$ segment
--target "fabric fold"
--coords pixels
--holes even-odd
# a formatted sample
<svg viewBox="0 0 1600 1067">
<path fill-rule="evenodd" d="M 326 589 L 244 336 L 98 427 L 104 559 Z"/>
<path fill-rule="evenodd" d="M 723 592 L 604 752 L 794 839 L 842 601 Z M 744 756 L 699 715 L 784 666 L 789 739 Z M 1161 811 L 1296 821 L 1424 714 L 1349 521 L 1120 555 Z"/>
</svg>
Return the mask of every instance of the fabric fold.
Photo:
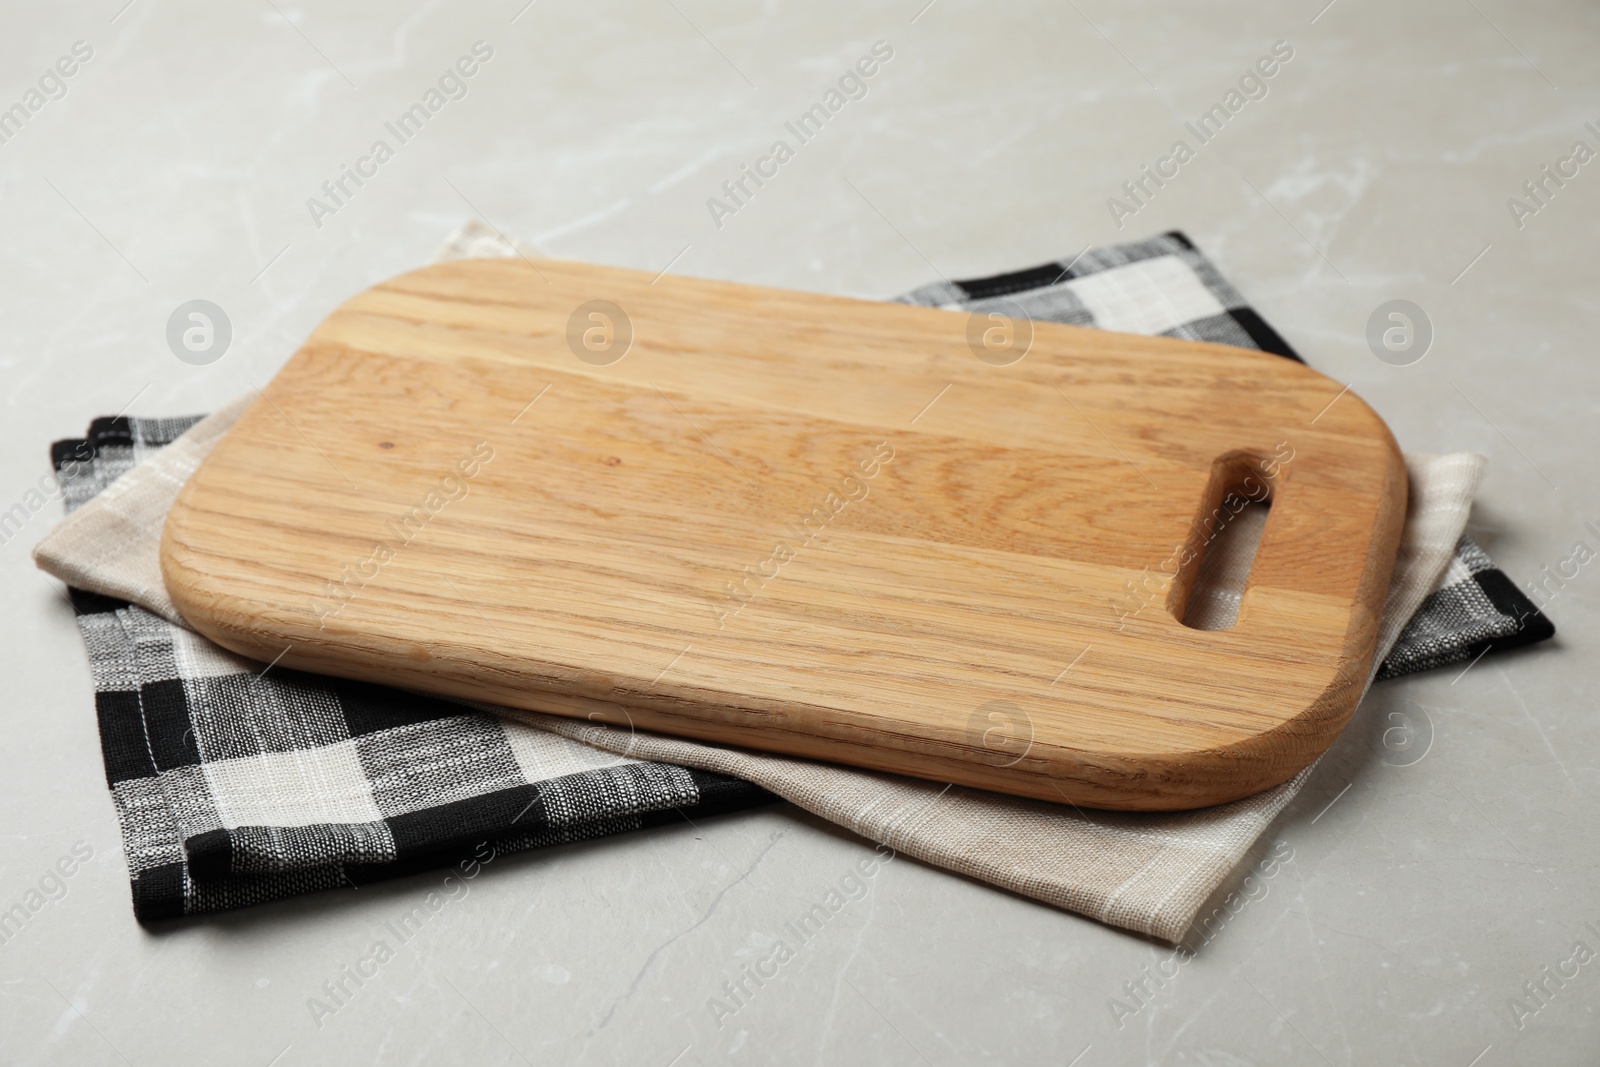
<svg viewBox="0 0 1600 1067">
<path fill-rule="evenodd" d="M 1201 906 L 1304 784 L 1312 769 L 1255 797 L 1200 811 L 1146 814 L 1099 812 L 486 705 L 466 706 L 421 695 L 253 664 L 186 630 L 159 578 L 159 530 L 177 491 L 248 403 L 243 399 L 205 418 L 97 420 L 86 439 L 58 443 L 52 452 L 71 512 L 34 550 L 39 565 L 71 586 L 94 677 L 106 773 L 120 817 L 139 921 L 216 910 L 444 865 L 489 846 L 500 852 L 576 840 L 785 799 L 853 832 L 934 865 L 1130 930 L 1176 942 Z M 1554 628 L 1463 533 L 1483 461 L 1475 455 L 1407 456 L 1412 491 L 1401 549 L 1380 626 L 1377 677 L 1390 677 L 1550 636 Z M 1205 340 L 1299 357 L 1185 237 L 1173 234 L 1083 254 L 1077 260 L 971 281 L 937 283 L 900 298 L 907 303 L 967 310 L 1003 306 L 1039 319 Z M 451 239 L 440 257 L 523 254 L 495 232 L 469 224 Z"/>
</svg>

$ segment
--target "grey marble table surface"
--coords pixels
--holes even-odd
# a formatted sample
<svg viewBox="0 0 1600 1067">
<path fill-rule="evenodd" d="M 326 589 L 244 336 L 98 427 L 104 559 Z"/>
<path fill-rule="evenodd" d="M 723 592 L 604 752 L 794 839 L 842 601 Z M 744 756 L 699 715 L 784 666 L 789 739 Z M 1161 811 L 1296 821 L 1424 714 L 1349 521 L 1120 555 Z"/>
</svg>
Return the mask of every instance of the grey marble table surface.
<svg viewBox="0 0 1600 1067">
<path fill-rule="evenodd" d="M 1600 545 L 1600 294 L 1596 239 L 1600 200 L 1600 9 L 1571 0 L 1519 6 L 1507 0 L 979 3 L 974 0 L 734 4 L 697 0 L 319 4 L 145 0 L 25 5 L 10 1 L 0 36 L 0 401 L 0 512 L 46 472 L 45 446 L 100 415 L 200 413 L 264 383 L 331 306 L 361 288 L 426 261 L 457 223 L 476 216 L 550 256 L 865 297 L 1067 257 L 1086 247 L 1182 228 L 1316 368 L 1353 385 L 1412 451 L 1479 450 L 1491 460 L 1469 531 L 1519 583 Z M 1599 729 L 1600 567 L 1585 566 L 1551 589 L 1556 641 L 1380 686 L 1261 848 L 1280 857 L 1194 956 L 901 859 L 730 1018 L 708 1006 L 794 915 L 818 902 L 870 846 L 788 806 L 507 858 L 436 914 L 330 1016 L 307 1006 L 440 881 L 430 874 L 146 931 L 134 922 L 81 644 L 59 586 L 34 570 L 27 550 L 60 512 L 54 504 L 0 544 L 5 741 L 0 747 L 0 912 L 22 899 L 77 847 L 66 889 L 0 944 L 0 1064 L 566 1063 L 1412 1065 L 1587 1064 L 1600 1057 Z M 880 40 L 891 53 L 817 134 L 734 202 L 725 190 Z M 204 366 L 176 359 L 165 333 L 173 309 L 194 298 L 215 302 L 232 324 L 228 352 Z M 1373 311 L 1402 298 L 1418 306 L 1433 335 L 1424 359 L 1378 359 L 1367 338 Z M 425 126 L 402 139 L 384 133 L 477 47 Z M 1376 739 L 1396 725 L 1415 734 L 1421 759 L 1388 760 Z M 1192 127 L 1220 104 L 1228 118 L 1201 140 Z"/>
</svg>

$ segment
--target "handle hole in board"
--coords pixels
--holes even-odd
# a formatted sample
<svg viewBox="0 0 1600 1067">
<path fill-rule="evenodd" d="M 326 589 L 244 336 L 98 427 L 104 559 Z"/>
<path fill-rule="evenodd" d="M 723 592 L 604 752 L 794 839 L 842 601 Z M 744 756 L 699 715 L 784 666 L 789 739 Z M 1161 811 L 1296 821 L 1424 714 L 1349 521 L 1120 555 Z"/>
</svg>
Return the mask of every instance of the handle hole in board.
<svg viewBox="0 0 1600 1067">
<path fill-rule="evenodd" d="M 1242 452 L 1221 457 L 1214 465 L 1201 508 L 1190 531 L 1184 566 L 1180 567 L 1170 593 L 1169 610 L 1186 627 L 1202 630 L 1226 630 L 1234 627 L 1281 472 L 1264 457 Z"/>
</svg>

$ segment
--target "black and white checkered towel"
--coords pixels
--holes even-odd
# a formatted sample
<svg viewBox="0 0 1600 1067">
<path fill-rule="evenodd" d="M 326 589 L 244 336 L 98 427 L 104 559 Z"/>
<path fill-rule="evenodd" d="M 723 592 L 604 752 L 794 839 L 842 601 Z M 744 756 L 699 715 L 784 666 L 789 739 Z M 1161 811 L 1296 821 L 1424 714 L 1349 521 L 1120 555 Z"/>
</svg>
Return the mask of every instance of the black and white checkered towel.
<svg viewBox="0 0 1600 1067">
<path fill-rule="evenodd" d="M 244 906 L 311 891 L 374 881 L 466 860 L 486 841 L 500 854 L 717 814 L 776 800 L 759 786 L 710 772 L 616 757 L 547 732 L 417 694 L 281 669 L 267 670 L 133 604 L 73 589 L 72 598 L 91 664 L 105 769 L 117 811 L 131 875 L 135 916 L 142 922 Z M 95 419 L 86 438 L 55 443 L 51 452 L 71 511 L 151 452 L 170 443 L 198 418 L 166 419 Z"/>
<path fill-rule="evenodd" d="M 775 798 L 755 785 L 707 771 L 620 758 L 551 733 L 412 693 L 267 667 L 242 659 L 134 604 L 74 589 L 73 601 L 92 667 L 105 767 L 121 825 L 139 921 L 228 909 L 310 891 L 366 882 L 455 863 L 487 840 L 501 853 L 588 838 L 767 803 Z M 933 284 L 900 298 L 907 303 L 978 311 L 1012 300 L 1035 319 L 1224 343 L 1299 358 L 1181 234 L 1089 252 L 1074 261 L 984 279 Z M 1411 620 L 1379 675 L 1391 677 L 1550 637 L 1551 625 L 1470 540 L 1462 539 L 1445 583 Z M 96 419 L 85 438 L 57 442 L 51 452 L 70 512 L 152 452 L 169 444 L 198 419 Z"/>
</svg>

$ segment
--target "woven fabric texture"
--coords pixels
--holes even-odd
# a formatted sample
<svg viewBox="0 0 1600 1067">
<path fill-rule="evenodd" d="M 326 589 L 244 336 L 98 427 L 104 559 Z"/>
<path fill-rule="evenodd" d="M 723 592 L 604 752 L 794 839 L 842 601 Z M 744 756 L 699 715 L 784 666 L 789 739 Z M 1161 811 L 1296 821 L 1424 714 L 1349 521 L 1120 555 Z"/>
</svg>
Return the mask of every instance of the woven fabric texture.
<svg viewBox="0 0 1600 1067">
<path fill-rule="evenodd" d="M 246 405 L 241 400 L 204 419 L 98 419 L 86 439 L 59 442 L 52 451 L 73 514 L 35 548 L 39 564 L 72 586 L 95 677 L 107 771 L 122 824 L 140 919 L 219 909 L 448 863 L 480 842 L 526 848 L 760 803 L 775 794 L 861 835 L 928 862 L 1121 927 L 1176 942 L 1203 903 L 1300 789 L 1311 769 L 1270 791 L 1229 805 L 1173 815 L 1096 812 L 501 708 L 460 706 L 379 687 L 296 674 L 240 660 L 185 629 L 159 579 L 160 526 L 179 488 Z M 1550 624 L 1462 534 L 1483 461 L 1475 455 L 1407 456 L 1412 501 L 1382 625 L 1378 676 L 1389 677 L 1549 636 Z M 962 309 L 1016 309 L 1037 318 L 1260 348 L 1294 359 L 1296 355 L 1184 237 L 1171 234 L 1008 275 L 928 286 L 901 298 L 904 302 Z M 1214 577 L 1205 625 L 1228 625 L 1248 568 L 1229 564 Z M 497 233 L 469 225 L 440 256 L 522 254 Z"/>
</svg>

